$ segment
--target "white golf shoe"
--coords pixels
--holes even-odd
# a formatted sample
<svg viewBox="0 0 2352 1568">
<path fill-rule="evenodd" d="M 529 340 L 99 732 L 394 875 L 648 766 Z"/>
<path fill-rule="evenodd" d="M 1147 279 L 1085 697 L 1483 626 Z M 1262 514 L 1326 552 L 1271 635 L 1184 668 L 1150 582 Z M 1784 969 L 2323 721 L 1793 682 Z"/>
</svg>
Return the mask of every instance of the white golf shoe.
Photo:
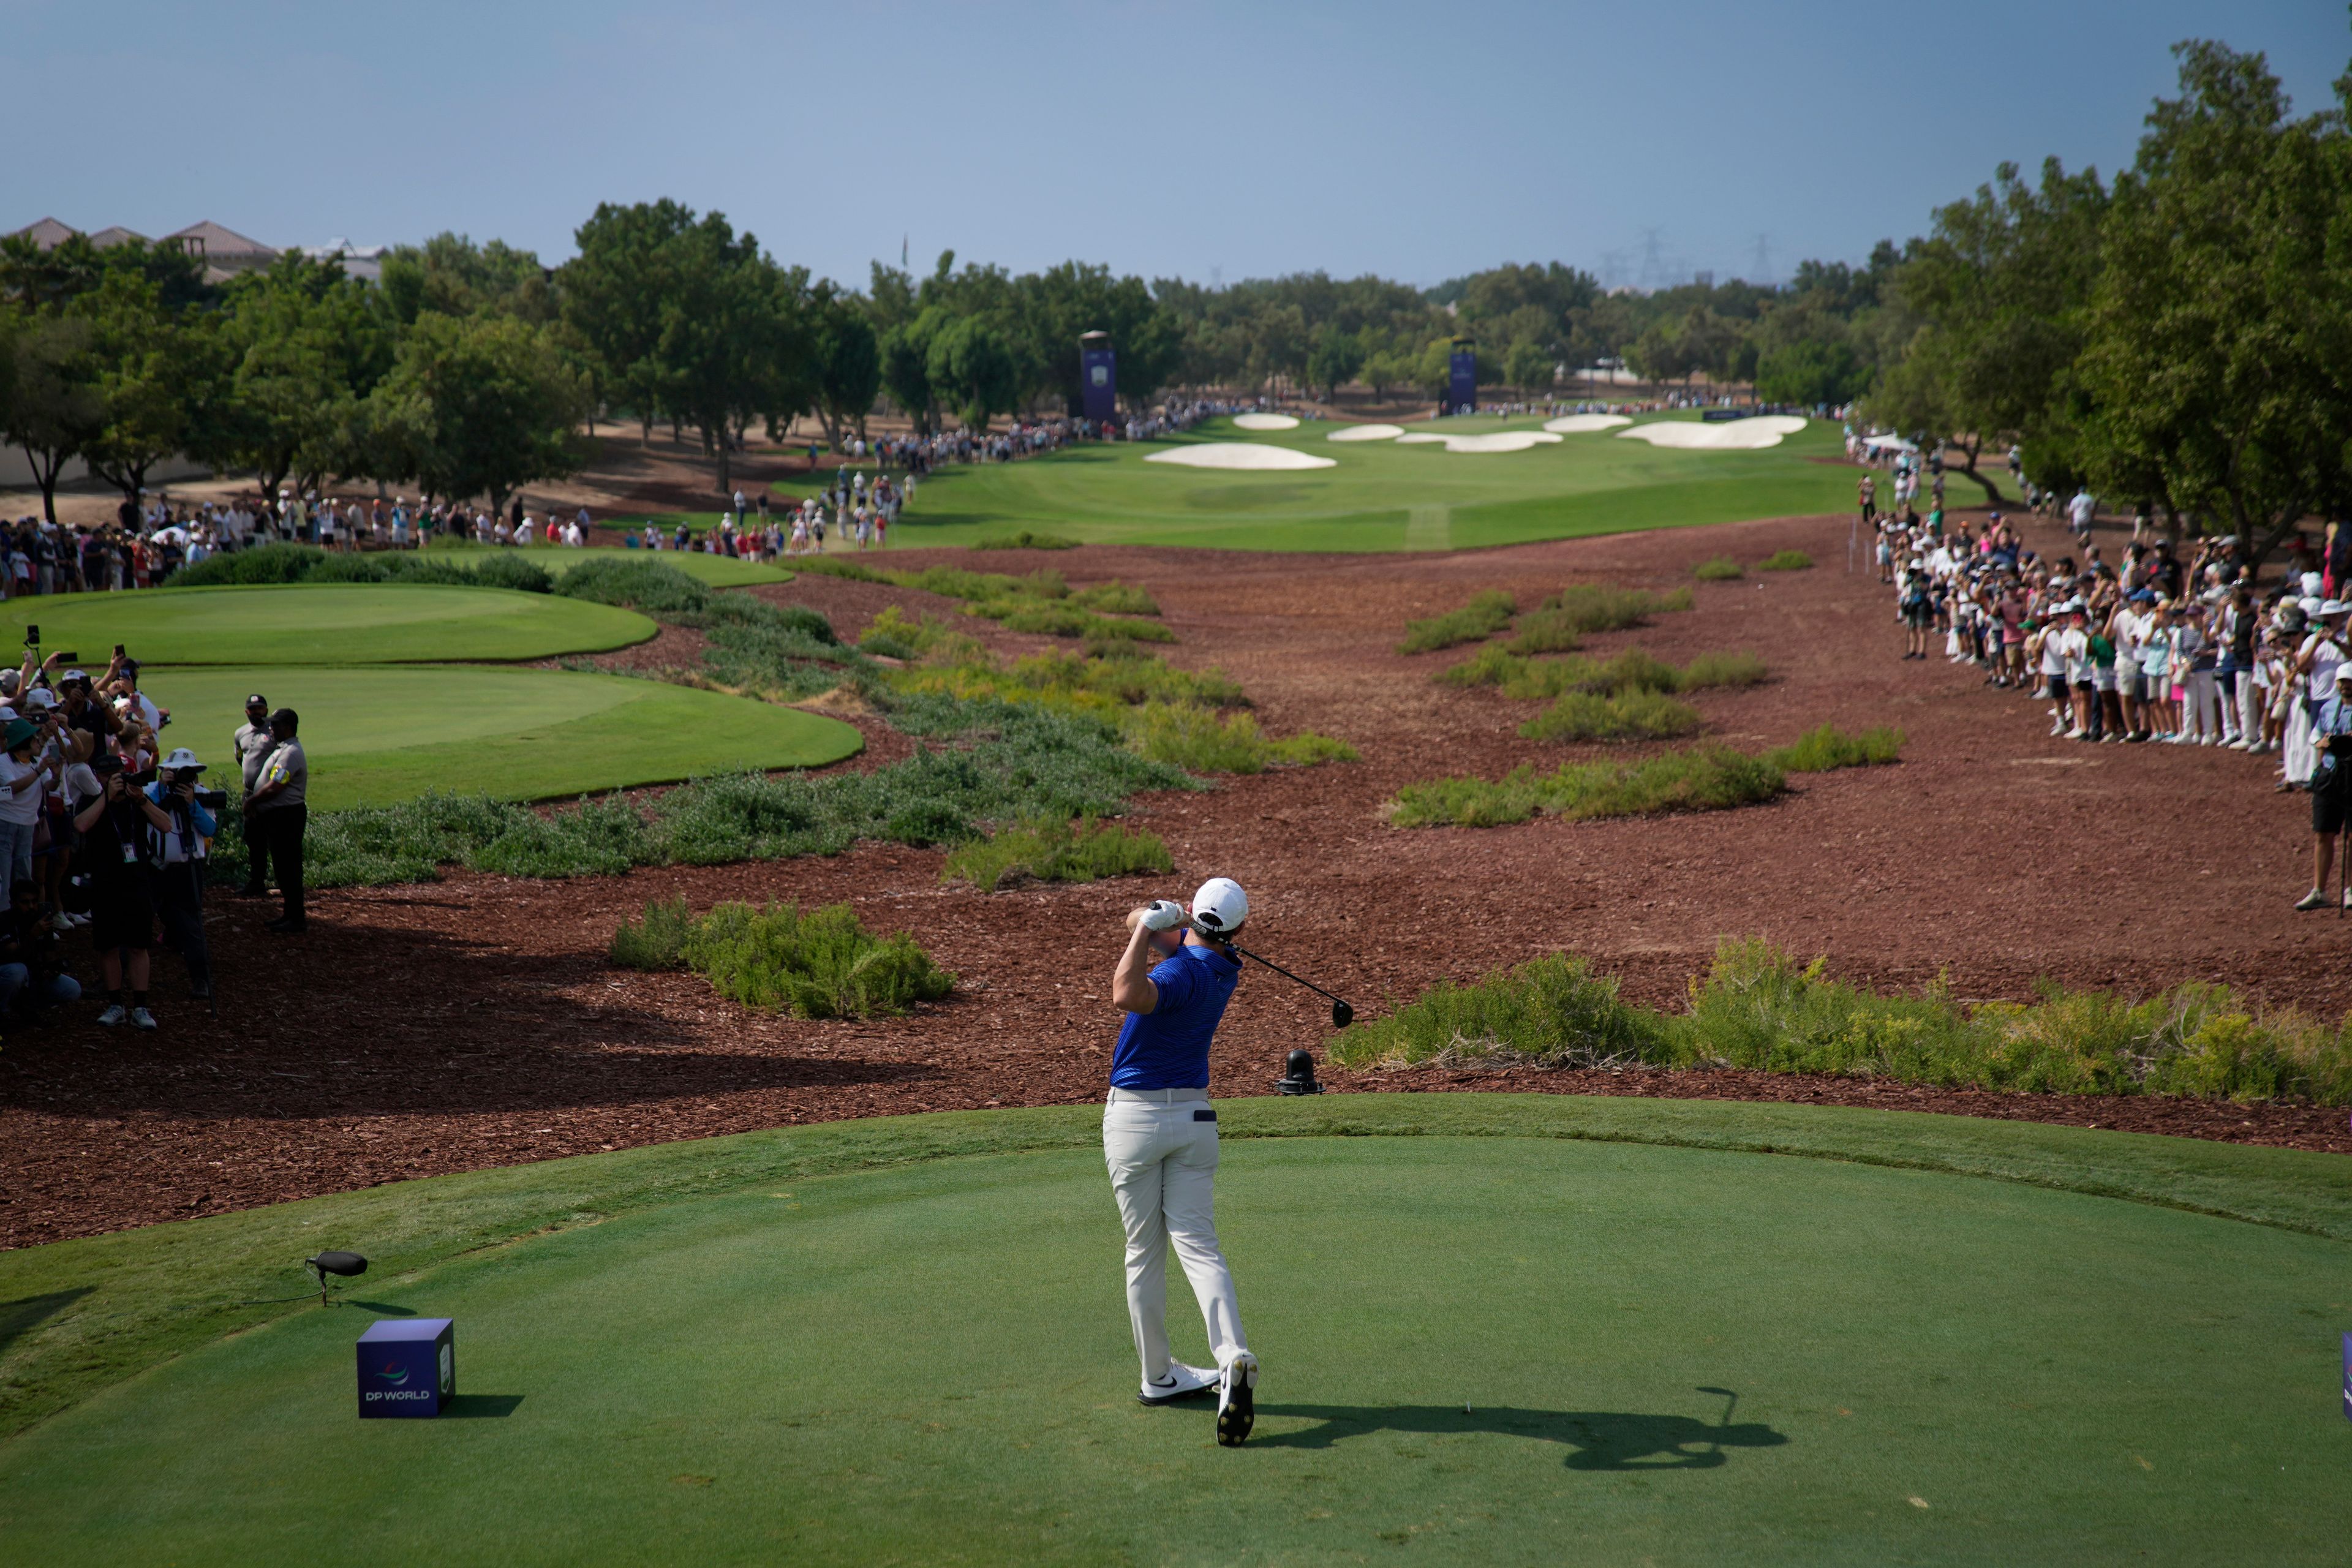
<svg viewBox="0 0 2352 1568">
<path fill-rule="evenodd" d="M 1240 1447 L 1249 1436 L 1254 1425 L 1254 1388 L 1259 1375 L 1259 1363 L 1253 1353 L 1243 1350 L 1223 1367 L 1219 1380 L 1219 1403 L 1216 1435 L 1219 1446 Z"/>
<path fill-rule="evenodd" d="M 1219 1375 L 1217 1372 L 1172 1362 L 1160 1381 L 1142 1384 L 1138 1394 L 1138 1402 L 1149 1406 L 1166 1404 L 1208 1391 L 1218 1386 Z"/>
</svg>

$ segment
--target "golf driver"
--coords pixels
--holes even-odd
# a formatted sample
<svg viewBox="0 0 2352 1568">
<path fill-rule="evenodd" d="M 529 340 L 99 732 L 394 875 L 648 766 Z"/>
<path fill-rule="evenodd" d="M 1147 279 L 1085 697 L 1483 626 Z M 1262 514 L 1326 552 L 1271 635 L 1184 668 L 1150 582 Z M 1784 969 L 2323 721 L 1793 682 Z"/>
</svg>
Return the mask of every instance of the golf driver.
<svg viewBox="0 0 2352 1568">
<path fill-rule="evenodd" d="M 1203 937 L 1227 947 L 1241 956 L 1261 964 L 1332 1002 L 1331 1016 L 1335 1028 L 1345 1028 L 1351 1023 L 1354 1014 L 1351 1005 L 1335 994 L 1259 955 L 1233 942 L 1220 930 L 1213 913 L 1189 920 L 1192 929 Z"/>
</svg>

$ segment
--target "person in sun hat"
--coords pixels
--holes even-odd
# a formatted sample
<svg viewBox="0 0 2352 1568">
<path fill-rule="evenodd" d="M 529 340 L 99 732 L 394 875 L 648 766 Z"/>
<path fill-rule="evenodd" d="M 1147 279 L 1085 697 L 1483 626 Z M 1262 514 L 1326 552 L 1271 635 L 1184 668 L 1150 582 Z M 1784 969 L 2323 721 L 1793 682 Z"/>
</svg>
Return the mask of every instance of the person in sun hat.
<svg viewBox="0 0 2352 1568">
<path fill-rule="evenodd" d="M 1129 912 L 1129 941 L 1111 978 L 1110 1000 L 1126 1013 L 1115 1046 L 1104 1126 L 1104 1152 L 1125 1231 L 1128 1304 L 1141 1371 L 1139 1402 L 1156 1406 L 1214 1389 L 1218 1396 L 1217 1440 L 1238 1447 L 1252 1427 L 1258 1364 L 1244 1338 L 1233 1277 L 1219 1247 L 1213 1218 L 1213 1178 L 1218 1160 L 1216 1114 L 1208 1099 L 1210 1043 L 1237 985 L 1242 963 L 1228 944 L 1248 918 L 1248 897 L 1235 881 L 1216 877 L 1199 888 L 1190 909 L 1165 900 Z M 1201 1308 L 1216 1369 L 1193 1367 L 1172 1361 L 1166 1326 L 1166 1257 L 1172 1244 Z"/>
<path fill-rule="evenodd" d="M 188 972 L 191 997 L 209 1002 L 212 995 L 212 977 L 203 921 L 203 887 L 210 841 L 218 830 L 215 816 L 195 794 L 205 768 L 192 750 L 180 746 L 159 763 L 157 779 L 143 792 L 171 820 L 171 826 L 151 833 L 148 849 L 154 866 L 154 904 L 168 943 L 181 952 Z"/>
</svg>

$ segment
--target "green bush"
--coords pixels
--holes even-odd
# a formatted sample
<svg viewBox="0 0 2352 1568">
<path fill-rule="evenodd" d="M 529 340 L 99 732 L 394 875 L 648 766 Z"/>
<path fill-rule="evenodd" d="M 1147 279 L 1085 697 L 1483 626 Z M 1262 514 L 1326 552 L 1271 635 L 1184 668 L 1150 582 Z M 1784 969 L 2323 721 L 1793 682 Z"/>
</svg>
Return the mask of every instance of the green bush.
<svg viewBox="0 0 2352 1568">
<path fill-rule="evenodd" d="M 790 904 L 771 905 L 763 910 L 747 903 L 722 903 L 694 923 L 682 947 L 688 965 L 706 975 L 719 994 L 737 1003 L 810 1019 L 905 1015 L 918 1002 L 939 1000 L 951 991 L 956 976 L 937 968 L 923 949 L 904 932 L 879 938 L 865 930 L 847 903 L 803 913 Z"/>
<path fill-rule="evenodd" d="M 694 924 L 683 897 L 668 901 L 647 901 L 642 920 L 633 922 L 625 920 L 616 930 L 607 952 L 613 965 L 644 971 L 664 971 L 685 967 L 684 947 Z"/>
<path fill-rule="evenodd" d="M 570 568 L 555 590 L 566 597 L 636 609 L 659 616 L 704 612 L 714 595 L 703 583 L 677 567 L 659 561 L 614 557 L 592 558 Z"/>
<path fill-rule="evenodd" d="M 166 585 L 177 587 L 311 583 L 404 583 L 496 587 L 534 593 L 550 593 L 554 582 L 538 563 L 517 554 L 488 554 L 467 565 L 415 552 L 330 552 L 306 544 L 273 543 L 226 554 L 215 554 L 173 574 Z"/>
<path fill-rule="evenodd" d="M 1617 980 L 1594 975 L 1585 959 L 1555 953 L 1464 985 L 1442 984 L 1389 1016 L 1352 1026 L 1332 1039 L 1330 1059 L 1350 1068 L 1424 1064 L 1467 1065 L 1615 1066 L 1655 1060 L 1661 1054 L 1665 1020 L 1620 999 Z"/>
<path fill-rule="evenodd" d="M 1410 655 L 1439 649 L 1488 637 L 1507 628 L 1516 612 L 1516 601 L 1509 594 L 1497 590 L 1486 590 L 1477 593 L 1465 606 L 1433 617 L 1407 621 L 1404 639 L 1398 645 L 1398 652 Z"/>
<path fill-rule="evenodd" d="M 2223 987 L 2192 982 L 2144 1000 L 2042 984 L 2034 1002 L 1964 1005 L 1940 981 L 1912 995 L 1873 993 L 1825 976 L 1822 961 L 1805 964 L 1766 942 L 1726 940 L 1679 1016 L 1628 1005 L 1580 959 L 1554 954 L 1465 985 L 1440 985 L 1388 1018 L 1357 1023 L 1330 1040 L 1331 1059 L 1350 1068 L 1424 1063 L 1716 1067 L 2032 1092 L 2170 1095 L 2244 1100 L 2291 1099 L 2329 1105 L 2352 1104 L 2352 1019 L 2332 1028 L 2292 1009 L 2261 1016 Z"/>
<path fill-rule="evenodd" d="M 1601 696 L 1641 690 L 1670 693 L 1719 686 L 1744 686 L 1762 680 L 1768 672 L 1760 658 L 1747 652 L 1702 654 L 1679 671 L 1640 648 L 1627 649 L 1601 663 L 1579 656 L 1554 659 L 1528 658 L 1497 642 L 1482 647 L 1469 658 L 1438 674 L 1437 680 L 1458 686 L 1492 685 L 1512 699 L 1552 699 L 1572 691 Z"/>
<path fill-rule="evenodd" d="M 1783 549 L 1768 557 L 1759 563 L 1759 569 L 1767 571 L 1790 571 L 1809 569 L 1814 565 L 1812 558 L 1801 550 Z"/>
<path fill-rule="evenodd" d="M 1069 600 L 1083 608 L 1107 615 L 1158 616 L 1161 611 L 1155 599 L 1142 587 L 1113 581 L 1070 594 Z"/>
<path fill-rule="evenodd" d="M 1694 575 L 1701 581 L 1727 581 L 1739 578 L 1744 575 L 1743 569 L 1737 561 L 1727 555 L 1717 555 L 1701 563 L 1693 569 Z"/>
<path fill-rule="evenodd" d="M 270 543 L 229 552 L 210 554 L 205 560 L 183 568 L 171 577 L 168 586 L 182 587 L 289 584 L 302 582 L 327 556 L 325 552 L 310 546 L 290 543 Z"/>
<path fill-rule="evenodd" d="M 542 594 L 551 592 L 554 586 L 553 578 L 536 563 L 518 553 L 494 553 L 478 558 L 470 567 L 471 577 L 478 585 Z M 407 559 L 401 556 L 391 556 L 387 560 Z"/>
<path fill-rule="evenodd" d="M 1080 541 L 1049 533 L 1023 530 L 1010 535 L 993 536 L 976 541 L 970 547 L 976 550 L 1027 549 L 1050 550 L 1066 550 L 1078 547 Z"/>
<path fill-rule="evenodd" d="M 1657 813 L 1728 809 L 1772 799 L 1786 791 L 1781 771 L 1769 763 L 1723 747 L 1703 746 L 1627 763 L 1570 763 L 1549 774 L 1538 774 L 1531 764 L 1522 764 L 1498 782 L 1456 777 L 1413 784 L 1401 789 L 1391 809 L 1390 821 L 1399 827 L 1434 826 L 1490 826 L 1525 821 L 1541 811 L 1572 820 Z"/>
<path fill-rule="evenodd" d="M 1905 736 L 1899 729 L 1879 726 L 1856 734 L 1848 734 L 1827 723 L 1794 742 L 1765 752 L 1766 760 L 1785 773 L 1817 773 L 1849 767 L 1889 763 L 1898 761 Z"/>
<path fill-rule="evenodd" d="M 1196 772 L 1254 774 L 1276 765 L 1307 765 L 1328 761 L 1355 761 L 1360 755 L 1353 747 L 1334 738 L 1308 733 L 1272 742 L 1263 735 L 1254 715 L 1244 712 L 1222 715 L 1210 709 L 1151 701 L 1131 710 L 1124 721 L 1130 745 L 1144 758 Z"/>
<path fill-rule="evenodd" d="M 1580 692 L 1566 693 L 1541 713 L 1520 726 L 1519 733 L 1527 739 L 1575 742 L 1621 742 L 1675 738 L 1694 732 L 1702 722 L 1695 708 L 1646 688 L 1633 688 L 1605 698 Z"/>
<path fill-rule="evenodd" d="M 1171 630 L 1156 621 L 1142 619 L 1114 619 L 1088 611 L 1071 602 L 995 599 L 967 605 L 967 613 L 1001 623 L 1006 630 L 1034 635 L 1137 642 L 1171 643 L 1177 640 Z"/>
<path fill-rule="evenodd" d="M 964 880 L 985 891 L 1002 890 L 1030 881 L 1088 883 L 1106 878 L 1145 873 L 1166 874 L 1174 868 L 1164 842 L 1156 835 L 1083 819 L 1074 827 L 1067 820 L 1049 819 L 1004 828 L 988 838 L 963 843 L 950 853 L 942 871 L 942 881 Z"/>
</svg>

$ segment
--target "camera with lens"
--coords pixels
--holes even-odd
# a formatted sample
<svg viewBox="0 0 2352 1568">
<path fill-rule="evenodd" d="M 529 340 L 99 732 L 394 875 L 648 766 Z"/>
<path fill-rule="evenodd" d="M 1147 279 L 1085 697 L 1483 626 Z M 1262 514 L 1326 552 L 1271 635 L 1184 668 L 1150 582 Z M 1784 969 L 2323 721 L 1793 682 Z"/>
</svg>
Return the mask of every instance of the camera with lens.
<svg viewBox="0 0 2352 1568">
<path fill-rule="evenodd" d="M 216 788 L 199 788 L 194 792 L 193 799 L 207 812 L 217 816 L 225 811 L 228 798 L 226 789 Z"/>
</svg>

